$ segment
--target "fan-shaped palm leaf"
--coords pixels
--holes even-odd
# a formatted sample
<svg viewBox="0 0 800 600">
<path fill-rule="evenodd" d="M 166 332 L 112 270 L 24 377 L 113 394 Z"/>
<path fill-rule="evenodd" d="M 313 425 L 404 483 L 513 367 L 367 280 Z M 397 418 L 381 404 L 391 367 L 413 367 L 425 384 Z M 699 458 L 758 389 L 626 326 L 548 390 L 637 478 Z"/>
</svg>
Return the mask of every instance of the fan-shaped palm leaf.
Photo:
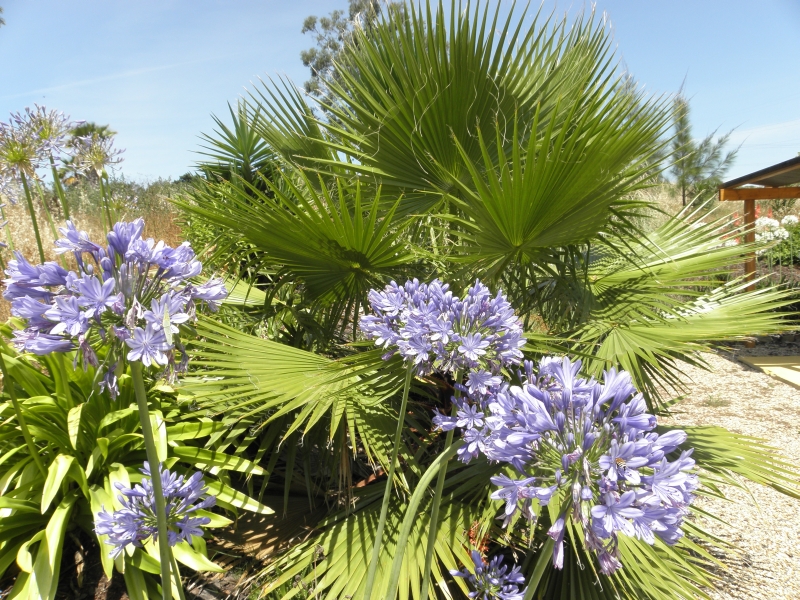
<svg viewBox="0 0 800 600">
<path fill-rule="evenodd" d="M 208 203 L 182 203 L 184 209 L 228 230 L 251 243 L 262 254 L 261 261 L 279 271 L 285 281 L 303 284 L 308 301 L 330 310 L 330 322 L 341 327 L 354 321 L 370 287 L 379 287 L 394 274 L 402 271 L 412 259 L 400 234 L 409 222 L 393 219 L 397 203 L 384 212 L 379 189 L 369 201 L 364 199 L 360 182 L 351 185 L 337 178 L 333 192 L 323 186 L 317 191 L 305 175 L 299 174 L 296 179 L 283 174 L 281 186 L 267 181 L 271 194 L 267 194 L 243 182 L 223 183 L 208 186 L 203 195 L 210 196 Z M 214 204 L 224 198 L 224 211 L 214 210 Z"/>
<path fill-rule="evenodd" d="M 791 291 L 772 288 L 747 291 L 749 283 L 736 279 L 726 281 L 737 262 L 755 248 L 747 245 L 725 245 L 727 220 L 705 223 L 692 216 L 678 215 L 641 241 L 629 243 L 627 256 L 621 256 L 607 246 L 589 265 L 585 293 L 585 321 L 571 332 L 571 337 L 578 341 L 575 348 L 592 357 L 587 364 L 589 372 L 598 373 L 612 364 L 629 370 L 653 408 L 660 403 L 664 391 L 659 385 L 682 389 L 678 363 L 703 364 L 695 353 L 709 349 L 717 342 L 754 334 L 780 331 L 788 325 L 787 315 L 778 310 L 791 302 Z"/>
</svg>

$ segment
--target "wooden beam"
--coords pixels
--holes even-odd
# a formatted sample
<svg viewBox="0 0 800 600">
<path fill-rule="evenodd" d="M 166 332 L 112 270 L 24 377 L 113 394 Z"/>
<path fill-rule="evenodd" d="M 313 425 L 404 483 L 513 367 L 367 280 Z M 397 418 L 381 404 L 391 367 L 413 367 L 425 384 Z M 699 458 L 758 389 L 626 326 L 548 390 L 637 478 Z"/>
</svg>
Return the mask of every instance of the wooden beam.
<svg viewBox="0 0 800 600">
<path fill-rule="evenodd" d="M 800 187 L 778 187 L 776 188 L 751 188 L 729 189 L 724 188 L 719 190 L 719 201 L 754 200 L 785 199 L 800 198 Z"/>
<path fill-rule="evenodd" d="M 751 244 L 755 243 L 756 204 L 754 199 L 746 199 L 744 203 L 744 221 L 746 229 L 744 240 L 746 244 Z M 756 275 L 756 257 L 753 251 L 747 257 L 744 264 L 744 271 L 746 280 L 754 280 Z M 754 283 L 747 287 L 748 292 L 756 289 Z"/>
</svg>

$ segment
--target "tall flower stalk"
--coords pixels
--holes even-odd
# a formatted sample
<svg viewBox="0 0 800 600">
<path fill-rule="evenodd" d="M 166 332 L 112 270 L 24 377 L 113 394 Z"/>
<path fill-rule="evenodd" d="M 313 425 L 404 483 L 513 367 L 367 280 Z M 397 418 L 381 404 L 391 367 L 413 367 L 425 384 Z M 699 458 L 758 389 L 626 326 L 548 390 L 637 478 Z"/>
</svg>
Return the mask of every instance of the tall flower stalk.
<svg viewBox="0 0 800 600">
<path fill-rule="evenodd" d="M 37 138 L 41 157 L 47 159 L 52 173 L 54 190 L 60 202 L 65 220 L 70 220 L 70 215 L 67 200 L 56 169 L 56 161 L 61 158 L 66 149 L 66 143 L 72 129 L 79 123 L 71 121 L 69 117 L 62 112 L 55 110 L 48 110 L 44 107 L 34 104 L 34 109 L 26 108 L 24 114 L 19 113 L 11 117 L 20 127 L 29 127 L 33 134 Z"/>
<path fill-rule="evenodd" d="M 120 156 L 124 150 L 113 148 L 113 138 L 102 136 L 96 132 L 88 136 L 77 138 L 75 142 L 75 153 L 74 158 L 77 169 L 87 174 L 92 174 L 97 177 L 103 201 L 105 215 L 110 228 L 113 221 L 111 210 L 111 200 L 107 168 L 117 164 L 123 160 Z"/>
<path fill-rule="evenodd" d="M 374 314 L 361 318 L 361 330 L 386 350 L 385 359 L 398 352 L 408 364 L 409 378 L 412 370 L 422 375 L 435 371 L 446 376 L 452 376 L 458 393 L 462 388 L 461 373 L 469 371 L 468 383 L 477 385 L 494 380 L 504 367 L 518 363 L 522 358 L 521 348 L 525 343 L 520 322 L 502 292 L 493 297 L 487 286 L 477 281 L 468 291 L 463 300 L 453 295 L 448 286 L 436 280 L 427 285 L 413 279 L 401 287 L 392 281 L 383 291 L 371 290 L 369 299 Z M 422 599 L 426 599 L 435 546 L 435 537 L 447 462 L 443 462 L 439 468 L 431 515 L 423 578 Z M 369 599 L 374 583 L 391 485 L 391 480 L 387 485 L 367 580 L 365 597 Z M 405 386 L 391 467 L 393 471 L 395 456 L 400 442 L 408 390 Z M 447 432 L 444 452 L 449 452 L 453 439 L 452 432 Z"/>
<path fill-rule="evenodd" d="M 157 540 L 160 559 L 160 565 L 162 585 L 162 595 L 164 600 L 170 600 L 172 596 L 171 582 L 172 556 L 169 543 L 166 504 L 161 477 L 151 477 L 157 527 Z M 139 412 L 147 459 L 149 465 L 160 465 L 150 418 L 149 406 L 144 382 L 142 364 L 134 360 L 131 364 L 131 372 L 135 395 Z"/>
<path fill-rule="evenodd" d="M 203 270 L 188 242 L 173 248 L 161 242 L 143 238 L 144 220 L 116 223 L 107 236 L 108 246 L 98 245 L 70 222 L 59 230 L 64 237 L 55 242 L 57 253 L 72 253 L 78 266 L 77 271 L 68 271 L 53 261 L 33 266 L 18 251 L 8 267 L 4 297 L 12 303 L 12 314 L 26 320 L 26 328 L 14 332 L 14 343 L 19 350 L 41 355 L 76 350 L 74 362 L 96 367 L 96 385 L 115 399 L 118 393 L 117 375 L 126 363 L 130 364 L 148 463 L 160 469 L 144 381 L 144 369 L 151 369 L 172 381 L 187 368 L 188 356 L 180 339 L 183 326 L 196 318 L 196 304 L 203 302 L 214 312 L 227 293 L 221 281 L 213 279 L 201 286 L 190 282 Z M 171 598 L 171 551 L 164 491 L 156 476 L 152 484 L 164 599 Z"/>
<path fill-rule="evenodd" d="M 21 171 L 19 175 L 26 199 L 39 255 L 40 263 L 44 263 L 46 261 L 41 237 L 36 217 L 36 215 L 31 192 L 25 173 Z"/>
</svg>

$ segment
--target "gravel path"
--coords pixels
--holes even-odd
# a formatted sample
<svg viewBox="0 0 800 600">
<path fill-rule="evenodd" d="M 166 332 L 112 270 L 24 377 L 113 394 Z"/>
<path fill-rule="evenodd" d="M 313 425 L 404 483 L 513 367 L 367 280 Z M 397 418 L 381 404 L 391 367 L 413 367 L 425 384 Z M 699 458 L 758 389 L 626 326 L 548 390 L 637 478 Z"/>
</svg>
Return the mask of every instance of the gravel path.
<svg viewBox="0 0 800 600">
<path fill-rule="evenodd" d="M 722 579 L 711 595 L 715 599 L 800 600 L 800 502 L 764 486 L 748 484 L 749 492 L 732 486 L 725 486 L 724 491 L 733 502 L 705 498 L 699 500 L 700 506 L 725 519 L 730 525 L 703 523 L 712 531 L 736 546 L 741 552 L 727 554 L 723 559 L 729 568 L 720 573 Z M 764 438 L 772 446 L 779 449 L 782 458 L 796 465 L 800 465 L 800 391 L 761 372 L 736 361 L 732 355 L 703 354 L 704 358 L 712 368 L 711 372 L 689 367 L 685 373 L 691 381 L 688 396 L 673 408 L 674 418 L 666 421 L 681 425 L 717 425 L 738 433 Z M 750 493 L 756 499 L 758 506 L 753 505 Z M 779 352 L 759 352 L 766 355 Z"/>
</svg>

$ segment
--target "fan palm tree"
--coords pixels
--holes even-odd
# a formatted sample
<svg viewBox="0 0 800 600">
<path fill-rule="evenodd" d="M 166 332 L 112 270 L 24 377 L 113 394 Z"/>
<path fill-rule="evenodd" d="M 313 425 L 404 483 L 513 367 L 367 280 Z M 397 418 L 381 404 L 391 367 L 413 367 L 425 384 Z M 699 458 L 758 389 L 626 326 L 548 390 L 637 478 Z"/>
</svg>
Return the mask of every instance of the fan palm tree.
<svg viewBox="0 0 800 600">
<path fill-rule="evenodd" d="M 407 411 L 398 410 L 405 369 L 398 358 L 387 361 L 358 341 L 357 318 L 366 310 L 368 290 L 394 279 L 441 277 L 459 290 L 477 277 L 505 290 L 529 328 L 527 356 L 569 351 L 583 357 L 589 375 L 611 366 L 628 369 L 654 411 L 666 409 L 665 386 L 680 386 L 680 364 L 699 364 L 697 353 L 724 339 L 779 330 L 786 323 L 778 310 L 788 301 L 782 290 L 747 291 L 729 268 L 752 248 L 725 246 L 724 237 L 736 231 L 726 222 L 700 222 L 697 214 L 680 214 L 652 233 L 640 227 L 646 206 L 638 192 L 652 183 L 654 157 L 662 156 L 671 122 L 670 99 L 647 97 L 616 65 L 605 24 L 590 14 L 571 21 L 523 11 L 503 17 L 499 7 L 439 2 L 385 15 L 340 51 L 322 108 L 317 114 L 290 84 L 265 83 L 247 99 L 253 128 L 273 157 L 272 177 L 259 175 L 260 183 L 241 176 L 202 182 L 181 205 L 191 216 L 219 229 L 218 248 L 247 244 L 263 285 L 250 296 L 237 293 L 236 304 L 261 318 L 271 341 L 206 321 L 194 357 L 203 372 L 182 389 L 201 406 L 221 416 L 231 427 L 219 440 L 267 462 L 262 492 L 282 483 L 285 502 L 297 495 L 330 508 L 311 538 L 271 560 L 260 581 L 269 597 L 364 598 L 376 532 L 383 528 L 372 598 L 463 597 L 464 582 L 447 574 L 468 560 L 467 547 L 487 543 L 519 556 L 529 584 L 528 598 L 692 598 L 713 584 L 713 536 L 691 524 L 680 546 L 648 545 L 627 537 L 620 545 L 626 568 L 614 577 L 599 576 L 580 543 L 569 544 L 563 572 L 550 567 L 552 545 L 545 534 L 554 516 L 544 510 L 527 540 L 496 525 L 500 502 L 490 499 L 489 477 L 502 469 L 488 462 L 454 463 L 430 421 L 434 411 L 448 407 L 454 381 L 445 377 L 413 378 Z M 797 496 L 797 477 L 765 447 L 722 430 L 696 429 L 686 443 L 704 457 L 708 486 L 699 493 L 717 493 L 714 480 L 735 481 L 734 473 Z M 387 482 L 378 475 L 391 467 L 392 430 L 401 423 L 400 467 L 385 520 L 378 515 Z M 429 487 L 440 468 L 447 474 L 435 495 Z M 440 513 L 435 526 L 429 520 L 434 505 Z M 432 548 L 436 558 L 430 566 L 425 548 Z"/>
</svg>

